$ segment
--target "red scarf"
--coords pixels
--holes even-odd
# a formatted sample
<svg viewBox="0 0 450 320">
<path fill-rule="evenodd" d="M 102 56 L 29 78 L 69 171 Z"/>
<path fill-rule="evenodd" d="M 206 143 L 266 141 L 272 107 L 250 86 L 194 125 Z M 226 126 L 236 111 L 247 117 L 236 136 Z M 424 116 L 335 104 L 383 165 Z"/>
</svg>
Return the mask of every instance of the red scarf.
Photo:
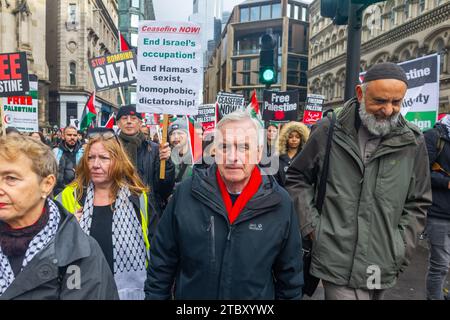
<svg viewBox="0 0 450 320">
<path fill-rule="evenodd" d="M 236 219 L 252 197 L 256 194 L 262 182 L 262 178 L 259 170 L 257 166 L 255 166 L 248 183 L 243 190 L 233 205 L 229 194 L 224 182 L 223 181 L 218 169 L 216 172 L 216 176 L 221 193 L 227 212 L 229 218 L 230 224 L 233 224 Z"/>
</svg>

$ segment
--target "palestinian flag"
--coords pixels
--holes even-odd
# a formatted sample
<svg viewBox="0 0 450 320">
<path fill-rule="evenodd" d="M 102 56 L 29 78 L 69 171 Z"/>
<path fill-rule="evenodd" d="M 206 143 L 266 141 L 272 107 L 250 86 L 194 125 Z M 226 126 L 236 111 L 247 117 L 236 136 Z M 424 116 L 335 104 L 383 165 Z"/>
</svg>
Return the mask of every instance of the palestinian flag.
<svg viewBox="0 0 450 320">
<path fill-rule="evenodd" d="M 256 94 L 256 90 L 254 90 L 252 95 L 250 103 L 247 107 L 246 110 L 251 116 L 253 118 L 259 121 L 263 127 L 264 127 L 261 114 L 260 111 L 259 105 Z"/>
<path fill-rule="evenodd" d="M 97 113 L 95 107 L 95 91 L 94 91 L 89 98 L 86 104 L 84 109 L 80 126 L 80 130 L 83 131 L 87 130 L 89 127 L 93 127 L 95 122 L 94 120 L 95 120 Z"/>
<path fill-rule="evenodd" d="M 195 128 L 195 121 L 192 117 L 188 116 L 189 139 L 191 151 L 191 153 L 193 160 L 193 164 L 200 163 L 201 163 L 203 150 L 202 142 L 202 138 L 196 133 Z M 201 123 L 197 123 L 197 126 L 201 127 Z"/>
<path fill-rule="evenodd" d="M 162 129 L 163 125 L 163 115 L 161 114 L 155 114 L 157 113 L 153 114 L 154 118 L 155 124 L 159 124 L 159 125 Z M 169 127 L 170 125 L 170 124 L 178 120 L 178 117 L 174 115 L 174 116 L 169 117 Z"/>
<path fill-rule="evenodd" d="M 110 117 L 106 123 L 104 127 L 109 129 L 113 129 L 115 122 L 115 116 L 113 112 L 110 116 Z"/>
<path fill-rule="evenodd" d="M 130 50 L 130 46 L 120 31 L 119 32 L 119 52 L 127 51 Z"/>
</svg>

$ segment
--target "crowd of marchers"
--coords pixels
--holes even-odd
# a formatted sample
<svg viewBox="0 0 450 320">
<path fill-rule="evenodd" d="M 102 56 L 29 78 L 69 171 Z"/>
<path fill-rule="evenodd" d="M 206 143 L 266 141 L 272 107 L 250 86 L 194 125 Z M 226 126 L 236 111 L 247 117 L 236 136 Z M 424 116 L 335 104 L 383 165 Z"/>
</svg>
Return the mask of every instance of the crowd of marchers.
<svg viewBox="0 0 450 320">
<path fill-rule="evenodd" d="M 426 291 L 427 299 L 443 299 L 450 260 L 450 115 L 445 116 L 431 129 L 423 133 L 399 112 L 409 84 L 403 69 L 391 63 L 380 63 L 368 70 L 362 84 L 356 86 L 356 96 L 310 127 L 301 122 L 263 124 L 260 119 L 245 111 L 236 111 L 222 117 L 215 127 L 214 137 L 198 132 L 204 153 L 200 161 L 192 156 L 187 121 L 177 118 L 169 124 L 166 144 L 156 134 L 152 138 L 134 104 L 121 107 L 116 117 L 118 129 L 90 128 L 85 135 L 70 125 L 49 137 L 38 132 L 26 136 L 10 127 L 0 139 L 0 299 L 120 299 L 124 300 L 163 299 L 243 299 L 247 300 L 300 299 L 306 294 L 311 295 L 321 280 L 326 300 L 381 300 L 409 265 L 420 234 L 428 239 L 429 251 Z"/>
</svg>

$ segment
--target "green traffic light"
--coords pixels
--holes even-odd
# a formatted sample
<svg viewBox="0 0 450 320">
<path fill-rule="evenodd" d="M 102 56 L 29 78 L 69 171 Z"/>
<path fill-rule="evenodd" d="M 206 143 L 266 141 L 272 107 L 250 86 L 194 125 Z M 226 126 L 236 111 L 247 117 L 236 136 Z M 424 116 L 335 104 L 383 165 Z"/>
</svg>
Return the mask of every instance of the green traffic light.
<svg viewBox="0 0 450 320">
<path fill-rule="evenodd" d="M 275 74 L 273 70 L 272 69 L 268 69 L 264 71 L 262 76 L 263 76 L 264 81 L 269 82 L 271 82 L 274 78 Z"/>
</svg>

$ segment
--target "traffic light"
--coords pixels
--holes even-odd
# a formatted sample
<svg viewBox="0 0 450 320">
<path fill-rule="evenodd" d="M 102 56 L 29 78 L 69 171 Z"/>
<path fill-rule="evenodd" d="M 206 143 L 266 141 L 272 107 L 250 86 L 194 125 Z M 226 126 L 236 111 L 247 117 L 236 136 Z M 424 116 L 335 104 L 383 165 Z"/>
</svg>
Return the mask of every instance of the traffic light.
<svg viewBox="0 0 450 320">
<path fill-rule="evenodd" d="M 359 4 L 363 5 L 362 10 L 373 4 L 379 2 L 383 2 L 387 0 L 321 0 L 321 16 L 333 19 L 332 20 L 335 25 L 347 25 L 348 22 L 350 3 Z"/>
<path fill-rule="evenodd" d="M 350 0 L 321 0 L 321 16 L 333 19 L 332 20 L 335 25 L 348 25 L 349 8 Z"/>
<path fill-rule="evenodd" d="M 275 37 L 272 33 L 266 33 L 261 37 L 260 60 L 260 64 L 259 77 L 260 83 L 264 84 L 269 85 L 277 83 L 278 77 L 277 66 L 278 54 L 277 45 L 277 41 Z"/>
</svg>

